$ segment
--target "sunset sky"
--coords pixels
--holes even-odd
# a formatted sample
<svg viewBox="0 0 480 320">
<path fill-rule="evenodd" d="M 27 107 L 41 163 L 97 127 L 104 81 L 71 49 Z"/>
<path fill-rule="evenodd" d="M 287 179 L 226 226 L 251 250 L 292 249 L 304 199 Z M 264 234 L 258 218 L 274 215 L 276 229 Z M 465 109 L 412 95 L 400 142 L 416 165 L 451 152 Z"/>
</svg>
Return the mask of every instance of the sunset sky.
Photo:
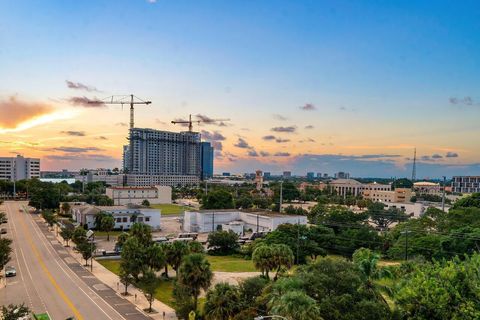
<svg viewBox="0 0 480 320">
<path fill-rule="evenodd" d="M 169 123 L 174 119 L 187 118 L 189 114 L 232 120 L 218 125 L 195 126 L 216 148 L 215 172 L 243 173 L 261 169 L 275 173 L 290 169 L 293 173 L 349 171 L 353 176 L 398 177 L 411 175 L 411 160 L 415 146 L 419 161 L 418 178 L 460 174 L 480 175 L 480 1 L 333 1 L 167 0 L 25 1 L 2 0 L 0 7 L 0 156 L 20 155 L 42 158 L 42 170 L 119 167 L 128 129 L 128 107 L 82 105 L 83 100 L 131 93 L 153 104 L 136 108 L 136 126 L 175 131 L 186 129 Z"/>
</svg>

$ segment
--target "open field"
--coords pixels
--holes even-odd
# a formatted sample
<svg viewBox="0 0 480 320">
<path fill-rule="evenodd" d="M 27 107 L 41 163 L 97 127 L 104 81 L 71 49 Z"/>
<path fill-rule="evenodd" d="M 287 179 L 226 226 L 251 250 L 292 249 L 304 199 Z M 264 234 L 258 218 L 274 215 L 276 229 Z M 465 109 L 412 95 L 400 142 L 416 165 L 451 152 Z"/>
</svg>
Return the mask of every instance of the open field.
<svg viewBox="0 0 480 320">
<path fill-rule="evenodd" d="M 177 205 L 175 204 L 153 204 L 149 207 L 162 210 L 161 211 L 162 216 L 165 215 L 176 215 L 183 214 L 184 210 L 192 210 L 192 208 L 184 206 Z"/>
</svg>

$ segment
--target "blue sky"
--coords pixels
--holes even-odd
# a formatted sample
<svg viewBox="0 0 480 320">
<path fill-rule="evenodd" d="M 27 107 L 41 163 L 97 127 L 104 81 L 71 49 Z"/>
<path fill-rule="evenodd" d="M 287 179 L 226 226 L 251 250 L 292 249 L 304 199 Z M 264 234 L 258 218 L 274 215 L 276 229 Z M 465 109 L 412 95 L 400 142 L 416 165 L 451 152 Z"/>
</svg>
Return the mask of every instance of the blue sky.
<svg viewBox="0 0 480 320">
<path fill-rule="evenodd" d="M 221 134 L 224 138 L 217 153 L 217 171 L 241 172 L 274 166 L 274 171 L 291 170 L 295 172 L 349 170 L 358 175 L 388 176 L 405 174 L 414 146 L 425 160 L 424 176 L 438 175 L 443 172 L 480 174 L 476 164 L 480 162 L 479 137 L 480 95 L 477 88 L 480 81 L 480 3 L 476 1 L 154 1 L 2 1 L 0 13 L 0 111 L 7 115 L 20 101 L 23 107 L 41 105 L 42 114 L 51 114 L 60 110 L 73 110 L 62 118 L 22 130 L 0 134 L 2 153 L 20 152 L 42 157 L 46 169 L 69 167 L 118 165 L 126 133 L 121 123 L 128 122 L 127 113 L 117 108 L 83 108 L 67 103 L 72 96 L 102 97 L 110 95 L 130 93 L 154 101 L 150 109 L 136 111 L 138 126 L 177 130 L 169 121 L 192 113 L 231 119 L 228 127 L 205 126 L 197 129 Z M 354 156 L 352 166 L 334 160 L 330 165 L 301 161 L 313 154 L 319 156 Z M 56 154 L 56 158 L 51 157 L 52 148 L 60 148 L 66 144 L 76 144 L 87 150 L 84 154 Z M 278 126 L 295 127 L 294 133 L 275 133 L 282 142 L 262 139 Z M 66 79 L 98 88 L 101 92 L 70 89 L 65 84 Z M 13 123 L 0 123 L 3 129 L 29 120 L 27 111 Z M 80 138 L 62 135 L 66 128 L 85 132 Z M 355 156 L 376 155 L 392 156 L 358 160 Z M 247 141 L 249 148 L 236 147 L 239 138 Z M 310 103 L 314 110 L 304 111 L 300 107 Z M 254 157 L 252 150 L 271 156 Z M 456 153 L 457 157 L 446 157 L 447 152 Z M 100 144 L 96 139 L 100 136 L 105 137 Z M 393 166 L 383 166 L 385 159 Z"/>
</svg>

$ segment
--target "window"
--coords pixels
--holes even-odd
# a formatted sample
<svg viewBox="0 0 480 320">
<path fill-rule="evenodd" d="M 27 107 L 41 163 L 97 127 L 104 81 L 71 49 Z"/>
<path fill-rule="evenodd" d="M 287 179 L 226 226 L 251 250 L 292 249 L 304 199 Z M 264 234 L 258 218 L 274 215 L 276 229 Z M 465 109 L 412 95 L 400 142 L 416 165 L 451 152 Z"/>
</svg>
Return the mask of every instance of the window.
<svg viewBox="0 0 480 320">
<path fill-rule="evenodd" d="M 148 222 L 150 221 L 150 217 L 145 217 L 145 221 Z"/>
<path fill-rule="evenodd" d="M 117 218 L 116 221 L 117 223 L 121 223 L 122 221 L 122 219 L 121 218 Z"/>
<path fill-rule="evenodd" d="M 123 222 L 127 222 L 127 220 L 128 222 L 127 217 L 123 217 Z"/>
<path fill-rule="evenodd" d="M 143 222 L 143 217 L 138 217 L 137 221 L 139 222 Z"/>
</svg>

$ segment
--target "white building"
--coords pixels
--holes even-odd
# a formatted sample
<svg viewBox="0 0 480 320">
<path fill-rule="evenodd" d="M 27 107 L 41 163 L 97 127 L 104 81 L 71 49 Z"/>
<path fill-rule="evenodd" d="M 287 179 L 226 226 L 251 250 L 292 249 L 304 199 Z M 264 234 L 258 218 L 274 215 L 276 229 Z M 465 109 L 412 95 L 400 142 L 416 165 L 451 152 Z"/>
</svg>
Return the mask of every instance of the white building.
<svg viewBox="0 0 480 320">
<path fill-rule="evenodd" d="M 71 208 L 72 218 L 82 225 L 86 225 L 88 229 L 95 228 L 95 216 L 101 212 L 104 212 L 108 214 L 112 214 L 115 220 L 115 224 L 114 229 L 121 230 L 129 230 L 134 223 L 143 223 L 149 225 L 154 230 L 159 230 L 161 226 L 161 211 L 158 209 L 152 209 L 139 207 L 119 206 L 96 206 L 87 204 L 73 205 L 71 203 Z"/>
<path fill-rule="evenodd" d="M 0 180 L 16 181 L 25 179 L 40 178 L 40 158 L 25 158 L 20 155 L 15 156 L 17 157 L 0 157 Z"/>
<path fill-rule="evenodd" d="M 441 194 L 443 189 L 440 185 L 439 183 L 436 183 L 425 181 L 414 182 L 414 187 L 415 191 L 417 191 L 421 194 L 432 194 L 436 195 Z"/>
<path fill-rule="evenodd" d="M 108 185 L 113 186 L 119 186 L 123 185 L 124 175 L 122 174 L 113 174 L 110 170 L 104 169 L 93 169 L 88 171 L 85 175 L 76 175 L 74 180 L 80 181 L 86 183 L 99 182 L 103 182 Z"/>
<path fill-rule="evenodd" d="M 475 193 L 480 192 L 480 176 L 454 176 L 452 179 L 452 192 L 457 193 Z"/>
<path fill-rule="evenodd" d="M 199 176 L 193 175 L 160 175 L 138 174 L 126 174 L 126 184 L 129 186 L 155 186 L 153 185 L 170 186 L 175 187 L 181 185 L 198 185 L 200 181 Z"/>
<path fill-rule="evenodd" d="M 114 205 L 137 204 L 141 204 L 144 200 L 148 200 L 152 204 L 171 204 L 172 200 L 172 188 L 169 186 L 149 186 L 145 187 L 123 186 L 117 186 L 113 187 L 106 188 L 106 194 L 109 198 L 113 200 Z"/>
<path fill-rule="evenodd" d="M 307 225 L 307 216 L 288 215 L 268 212 L 247 212 L 234 209 L 228 210 L 212 210 L 184 211 L 184 217 L 183 228 L 185 232 L 210 232 L 215 231 L 224 225 L 230 224 L 234 222 L 239 223 L 243 223 L 243 227 L 244 231 L 250 229 L 254 231 L 274 231 L 279 225 L 288 223 L 293 224 L 298 224 Z M 238 226 L 232 226 L 233 229 L 237 230 Z"/>
<path fill-rule="evenodd" d="M 404 203 L 396 202 L 391 202 L 389 203 L 385 203 L 387 209 L 391 207 L 403 210 L 406 214 L 411 215 L 417 218 L 424 214 L 427 209 L 431 207 L 433 207 L 441 210 L 442 209 L 441 204 L 437 203 L 427 202 Z M 448 212 L 450 208 L 450 206 L 446 205 L 445 207 L 445 211 Z"/>
</svg>

